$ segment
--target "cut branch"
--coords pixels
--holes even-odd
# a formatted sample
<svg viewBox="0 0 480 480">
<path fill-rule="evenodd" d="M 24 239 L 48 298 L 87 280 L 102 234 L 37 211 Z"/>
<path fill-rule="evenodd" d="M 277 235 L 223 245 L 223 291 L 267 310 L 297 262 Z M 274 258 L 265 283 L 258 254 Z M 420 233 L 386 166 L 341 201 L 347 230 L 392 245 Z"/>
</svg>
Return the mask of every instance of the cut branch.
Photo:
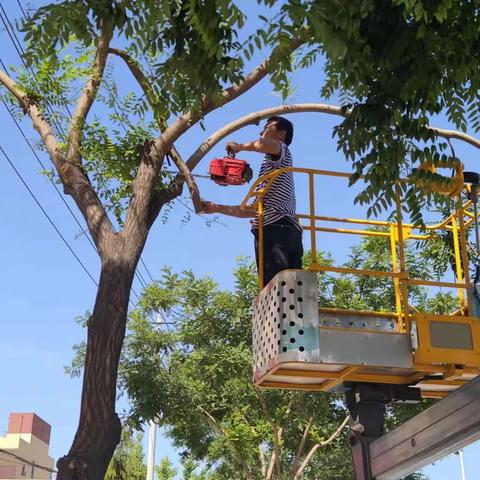
<svg viewBox="0 0 480 480">
<path fill-rule="evenodd" d="M 322 442 L 316 444 L 312 447 L 299 468 L 295 474 L 292 480 L 299 480 L 304 470 L 307 466 L 313 456 L 318 449 L 325 447 L 335 440 L 340 434 L 347 424 L 350 418 L 348 414 L 344 420 L 331 436 L 326 440 Z"/>
<path fill-rule="evenodd" d="M 67 159 L 68 163 L 80 163 L 80 145 L 82 140 L 85 121 L 90 110 L 96 98 L 102 78 L 108 55 L 108 48 L 113 32 L 114 25 L 112 21 L 108 21 L 103 20 L 94 61 L 92 67 L 92 73 L 79 98 L 71 122 L 70 131 L 68 136 Z"/>
</svg>

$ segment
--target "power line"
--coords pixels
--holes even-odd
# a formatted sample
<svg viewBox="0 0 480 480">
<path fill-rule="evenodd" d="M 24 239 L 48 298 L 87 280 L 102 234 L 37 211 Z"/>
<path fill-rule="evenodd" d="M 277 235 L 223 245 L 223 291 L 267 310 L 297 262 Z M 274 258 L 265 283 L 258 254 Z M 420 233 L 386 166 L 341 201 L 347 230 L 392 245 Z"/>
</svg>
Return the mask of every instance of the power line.
<svg viewBox="0 0 480 480">
<path fill-rule="evenodd" d="M 44 466 L 28 460 L 9 451 L 4 449 L 0 448 L 0 452 L 4 454 L 8 455 L 22 462 L 39 469 L 46 471 L 50 473 L 57 473 L 57 471 L 48 467 Z"/>
<path fill-rule="evenodd" d="M 85 235 L 95 252 L 98 252 L 97 248 L 88 234 L 88 233 L 82 225 L 73 211 L 66 201 L 55 182 L 51 176 L 47 176 L 50 182 L 57 193 L 59 197 L 81 230 Z M 47 169 L 28 139 L 23 130 L 15 118 L 12 112 L 9 108 L 5 101 L 1 99 L 2 103 L 12 119 L 20 133 L 29 147 L 42 169 L 46 171 Z"/>
<path fill-rule="evenodd" d="M 8 17 L 4 9 L 2 4 L 0 2 L 0 9 L 4 15 L 2 16 L 0 13 L 0 18 L 10 39 L 12 42 L 16 51 L 20 58 L 25 68 L 28 69 L 28 67 L 22 55 L 23 49 L 14 30 Z M 5 20 L 3 17 L 5 15 Z M 12 32 L 11 34 L 10 29 Z"/>
<path fill-rule="evenodd" d="M 21 0 L 17 0 L 17 3 L 19 7 L 22 12 L 23 16 L 27 19 L 28 18 L 22 5 L 20 1 Z"/>
<path fill-rule="evenodd" d="M 20 180 L 44 215 L 72 254 L 85 272 L 96 286 L 98 287 L 98 284 L 91 274 L 72 248 L 68 242 L 62 234 L 54 222 L 48 214 L 37 198 L 13 163 L 10 158 L 4 150 L 0 144 L 0 151 L 5 157 L 17 176 Z"/>
<path fill-rule="evenodd" d="M 98 251 L 95 245 L 68 204 L 55 183 L 52 178 L 49 178 L 57 193 L 66 207 L 85 236 L 96 252 Z M 30 143 L 23 130 L 15 118 L 5 101 L 2 98 L 2 102 L 28 146 L 32 151 L 37 160 L 44 170 L 46 170 L 45 166 Z M 8 70 L 0 57 L 0 64 L 8 73 Z M 139 301 L 139 296 L 133 288 L 130 288 L 132 292 Z M 97 282 L 93 279 L 91 274 L 87 270 L 87 273 L 97 286 L 98 286 Z M 31 192 L 31 191 L 25 181 L 20 177 L 27 189 Z M 9 162 L 18 175 L 18 171 L 9 159 Z M 136 305 L 130 299 L 130 302 L 135 309 Z M 79 262 L 78 256 L 72 251 L 72 252 Z M 57 232 L 59 233 L 57 228 L 53 225 Z M 6 155 L 6 154 L 2 148 L 2 152 Z M 71 249 L 68 243 L 67 246 Z M 67 241 L 63 238 L 62 238 L 65 242 Z M 83 266 L 82 262 L 79 263 Z M 40 208 L 44 209 L 40 205 Z"/>
<path fill-rule="evenodd" d="M 0 9 L 5 17 L 5 21 L 0 13 L 0 17 L 20 59 L 27 70 L 28 69 L 32 74 L 35 80 L 36 79 L 36 75 L 32 68 L 27 66 L 22 56 L 25 52 L 18 38 L 7 14 L 1 3 L 0 4 Z M 80 227 L 84 234 L 85 230 L 81 225 L 71 209 L 68 205 L 55 184 L 52 179 L 49 179 L 72 216 Z M 26 136 L 23 132 L 5 103 L 3 102 L 8 111 L 22 135 L 32 151 L 34 151 Z M 135 275 L 144 289 L 147 285 L 147 283 L 141 274 L 136 271 Z M 69 109 L 66 101 L 62 95 L 60 95 L 63 105 L 71 119 L 72 115 Z M 19 6 L 25 19 L 29 20 L 19 0 L 16 0 Z M 54 121 L 54 114 L 48 101 L 46 101 L 48 110 L 49 108 L 52 116 L 52 121 Z M 97 251 L 96 247 L 88 235 L 86 235 L 88 240 L 96 251 Z M 139 301 L 139 297 L 132 285 L 131 291 Z M 45 167 L 36 154 L 35 151 L 34 154 L 44 170 Z M 7 68 L 0 58 L 0 63 L 8 74 Z M 56 124 L 57 131 L 61 132 L 62 129 Z M 8 25 L 10 28 L 12 33 L 11 34 Z M 146 266 L 142 260 L 142 261 L 146 269 Z M 132 303 L 134 307 L 136 306 Z"/>
<path fill-rule="evenodd" d="M 140 261 L 147 273 L 152 283 L 155 282 L 155 281 L 152 276 L 150 272 L 142 258 L 140 256 Z"/>
<path fill-rule="evenodd" d="M 62 201 L 84 234 L 94 250 L 98 251 L 95 245 L 85 229 L 83 227 L 73 211 L 68 204 L 55 183 L 52 178 L 49 177 L 49 179 Z M 2 103 L 7 110 L 18 129 L 37 160 L 44 170 L 46 169 L 44 165 L 28 140 L 25 134 L 5 102 L 2 98 Z M 33 197 L 39 203 L 17 170 L 11 161 L 2 148 L 2 151 L 13 168 Z M 135 296 L 139 301 L 139 296 L 133 288 L 131 290 Z M 92 277 L 88 270 L 87 273 L 97 286 L 98 286 L 97 282 Z M 65 243 L 66 241 L 58 231 L 54 224 L 52 225 L 61 236 Z M 136 305 L 130 299 L 130 302 L 135 309 Z M 50 219 L 42 207 L 40 207 L 50 221 Z M 79 260 L 75 253 L 72 251 L 78 262 Z M 2 60 L 0 58 L 0 64 L 3 64 Z M 71 251 L 72 250 L 68 244 L 67 245 Z M 82 262 L 79 263 L 83 266 Z"/>
</svg>

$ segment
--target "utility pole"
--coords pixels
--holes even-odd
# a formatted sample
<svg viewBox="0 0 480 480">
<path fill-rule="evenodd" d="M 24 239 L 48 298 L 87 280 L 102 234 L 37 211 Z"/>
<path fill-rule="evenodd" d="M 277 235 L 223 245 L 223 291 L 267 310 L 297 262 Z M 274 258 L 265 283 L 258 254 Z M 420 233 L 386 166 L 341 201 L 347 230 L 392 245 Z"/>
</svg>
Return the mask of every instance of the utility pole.
<svg viewBox="0 0 480 480">
<path fill-rule="evenodd" d="M 461 469 L 461 480 L 466 480 L 465 470 L 464 467 L 463 450 L 460 450 L 454 453 L 459 456 Z"/>
<path fill-rule="evenodd" d="M 157 422 L 150 420 L 149 423 L 148 445 L 147 462 L 147 469 L 146 480 L 154 480 L 155 453 L 156 443 Z M 157 330 L 160 331 L 163 318 L 160 312 L 158 310 L 156 321 Z"/>
<path fill-rule="evenodd" d="M 147 471 L 146 480 L 153 480 L 154 478 L 155 455 L 156 439 L 156 435 L 157 425 L 152 419 L 149 423 L 148 445 L 147 466 Z"/>
</svg>

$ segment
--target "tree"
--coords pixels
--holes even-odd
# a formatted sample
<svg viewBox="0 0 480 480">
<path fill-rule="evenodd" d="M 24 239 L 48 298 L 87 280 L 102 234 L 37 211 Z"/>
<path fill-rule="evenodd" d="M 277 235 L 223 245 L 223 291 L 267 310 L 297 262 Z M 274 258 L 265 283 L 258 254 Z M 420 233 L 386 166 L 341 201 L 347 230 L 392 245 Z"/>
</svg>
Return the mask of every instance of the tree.
<svg viewBox="0 0 480 480">
<path fill-rule="evenodd" d="M 457 137 L 479 146 L 479 142 L 469 136 L 428 127 L 428 116 L 448 107 L 451 120 L 464 128 L 466 101 L 470 124 L 477 129 L 476 2 L 367 1 L 346 3 L 288 0 L 277 10 L 272 0 L 258 1 L 275 13 L 243 44 L 234 34 L 245 25 L 245 13 L 231 0 L 168 1 L 148 0 L 67 0 L 50 3 L 36 10 L 24 24 L 27 70 L 16 70 L 16 79 L 0 70 L 0 82 L 10 94 L 6 97 L 30 117 L 66 194 L 71 195 L 83 215 L 102 262 L 97 296 L 88 324 L 88 338 L 79 426 L 69 453 L 58 462 L 58 479 L 102 479 L 122 431 L 115 407 L 118 363 L 125 333 L 129 294 L 135 269 L 153 223 L 187 185 L 197 210 L 201 200 L 191 172 L 213 145 L 234 130 L 273 114 L 306 111 L 324 112 L 345 117 L 336 131 L 341 149 L 354 161 L 355 179 L 363 172 L 370 184 L 358 200 L 373 203 L 372 212 L 394 200 L 389 185 L 399 177 L 402 169 L 424 160 L 455 162 L 454 156 L 437 153 L 446 146 L 436 141 L 437 136 Z M 179 154 L 174 142 L 211 112 L 236 99 L 268 76 L 285 99 L 289 92 L 288 73 L 298 67 L 308 67 L 322 54 L 327 59 L 324 95 L 340 90 L 351 96 L 354 103 L 337 107 L 320 104 L 287 105 L 260 111 L 229 124 L 209 137 L 185 162 Z M 139 92 L 121 98 L 107 62 L 112 55 L 121 58 L 138 84 Z M 416 188 L 400 184 L 414 218 L 418 222 L 423 199 Z M 268 57 L 248 74 L 245 65 L 257 48 L 266 50 Z M 165 158 L 172 158 L 180 173 L 173 177 L 164 170 Z M 102 108 L 94 109 L 102 102 L 114 127 L 106 126 Z M 431 147 L 421 151 L 419 141 L 428 141 Z M 107 213 L 114 212 L 118 232 Z M 439 177 L 420 170 L 416 176 Z"/>
</svg>

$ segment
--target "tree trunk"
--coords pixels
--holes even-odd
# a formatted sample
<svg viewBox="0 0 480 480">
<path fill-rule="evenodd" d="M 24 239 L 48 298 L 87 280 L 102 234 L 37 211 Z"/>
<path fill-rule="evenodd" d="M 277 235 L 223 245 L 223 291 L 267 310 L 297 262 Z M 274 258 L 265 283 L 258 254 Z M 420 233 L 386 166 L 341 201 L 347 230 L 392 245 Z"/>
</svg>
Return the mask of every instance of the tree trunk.
<svg viewBox="0 0 480 480">
<path fill-rule="evenodd" d="M 116 389 L 119 359 L 125 334 L 130 291 L 139 254 L 134 258 L 116 251 L 114 255 L 102 261 L 100 280 L 93 313 L 88 322 L 88 335 L 79 424 L 73 443 L 68 454 L 57 461 L 58 473 L 57 480 L 103 480 L 105 474 L 114 451 L 120 440 L 121 430 L 121 423 L 115 411 Z M 127 261 L 124 257 L 131 257 Z"/>
</svg>

